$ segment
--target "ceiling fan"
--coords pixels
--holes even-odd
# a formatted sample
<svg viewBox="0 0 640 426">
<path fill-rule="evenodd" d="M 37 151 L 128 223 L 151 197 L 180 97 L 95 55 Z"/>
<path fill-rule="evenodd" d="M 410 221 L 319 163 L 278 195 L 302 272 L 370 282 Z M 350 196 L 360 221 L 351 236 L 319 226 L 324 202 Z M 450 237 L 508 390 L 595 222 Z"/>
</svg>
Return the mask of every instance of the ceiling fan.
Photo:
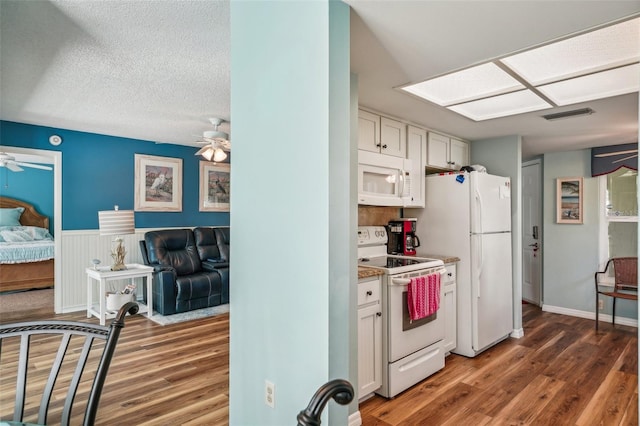
<svg viewBox="0 0 640 426">
<path fill-rule="evenodd" d="M 14 156 L 12 156 L 4 152 L 0 152 L 0 167 L 5 167 L 10 170 L 14 172 L 19 172 L 23 171 L 23 167 L 33 168 L 45 170 L 52 170 L 52 167 L 48 166 L 45 166 L 28 162 L 16 161 Z"/>
<path fill-rule="evenodd" d="M 218 130 L 218 126 L 224 121 L 218 118 L 209 118 L 215 129 L 213 130 L 204 131 L 200 140 L 196 141 L 196 143 L 205 143 L 206 145 L 197 151 L 195 155 L 200 155 L 209 161 L 218 162 L 224 161 L 227 157 L 227 155 L 224 151 L 230 152 L 231 148 L 231 145 L 229 141 L 229 135 L 226 133 Z"/>
<path fill-rule="evenodd" d="M 630 150 L 626 150 L 606 153 L 598 154 L 595 155 L 595 157 L 603 157 L 616 156 L 618 155 L 633 154 L 613 161 L 610 163 L 616 163 L 624 161 L 633 158 L 638 157 L 638 150 L 636 149 L 632 149 Z"/>
</svg>

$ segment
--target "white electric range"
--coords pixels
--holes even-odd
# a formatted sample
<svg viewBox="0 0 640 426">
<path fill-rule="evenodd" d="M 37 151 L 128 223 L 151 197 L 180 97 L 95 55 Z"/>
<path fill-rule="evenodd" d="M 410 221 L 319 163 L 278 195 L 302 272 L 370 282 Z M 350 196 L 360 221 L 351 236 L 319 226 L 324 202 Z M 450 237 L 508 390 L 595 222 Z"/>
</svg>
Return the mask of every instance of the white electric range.
<svg viewBox="0 0 640 426">
<path fill-rule="evenodd" d="M 446 270 L 442 260 L 429 258 L 392 255 L 387 254 L 387 229 L 383 226 L 358 226 L 358 265 L 384 270 L 382 280 L 383 340 L 383 363 L 382 386 L 376 393 L 391 398 L 443 368 L 445 351 L 442 344 L 445 332 L 444 319 L 440 309 L 434 314 L 426 318 L 414 321 L 410 321 L 407 300 L 407 287 L 411 279 L 436 273 L 444 274 Z M 439 297 L 443 301 L 443 286 Z"/>
</svg>

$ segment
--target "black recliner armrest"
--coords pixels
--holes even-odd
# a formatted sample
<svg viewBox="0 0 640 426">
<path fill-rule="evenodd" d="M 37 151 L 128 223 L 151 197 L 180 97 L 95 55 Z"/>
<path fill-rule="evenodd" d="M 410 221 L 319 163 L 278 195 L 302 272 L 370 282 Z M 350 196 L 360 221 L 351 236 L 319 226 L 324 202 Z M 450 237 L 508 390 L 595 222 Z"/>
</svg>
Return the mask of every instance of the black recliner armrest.
<svg viewBox="0 0 640 426">
<path fill-rule="evenodd" d="M 202 267 L 204 270 L 211 271 L 215 271 L 222 268 L 227 268 L 229 267 L 229 263 L 225 261 L 224 260 L 220 261 L 210 259 L 206 259 L 208 260 L 202 262 Z"/>
</svg>

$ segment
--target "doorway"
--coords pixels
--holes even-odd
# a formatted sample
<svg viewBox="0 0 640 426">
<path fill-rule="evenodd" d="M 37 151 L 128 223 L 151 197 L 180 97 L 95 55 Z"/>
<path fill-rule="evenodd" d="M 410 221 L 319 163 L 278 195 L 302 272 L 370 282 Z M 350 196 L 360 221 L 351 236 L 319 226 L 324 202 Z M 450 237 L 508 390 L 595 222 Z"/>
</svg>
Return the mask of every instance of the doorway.
<svg viewBox="0 0 640 426">
<path fill-rule="evenodd" d="M 19 160 L 21 159 L 28 161 L 51 165 L 53 168 L 53 184 L 54 206 L 53 230 L 55 245 L 54 280 L 54 309 L 55 313 L 62 313 L 61 272 L 61 262 L 59 261 L 62 249 L 61 241 L 62 219 L 62 152 L 58 151 L 24 148 L 9 146 L 0 146 L 0 152 L 9 152 Z"/>
<path fill-rule="evenodd" d="M 540 306 L 543 300 L 542 287 L 542 229 L 541 220 L 542 216 L 541 169 L 541 162 L 539 159 L 523 163 L 522 168 L 522 255 L 523 262 L 522 275 L 522 300 Z"/>
</svg>

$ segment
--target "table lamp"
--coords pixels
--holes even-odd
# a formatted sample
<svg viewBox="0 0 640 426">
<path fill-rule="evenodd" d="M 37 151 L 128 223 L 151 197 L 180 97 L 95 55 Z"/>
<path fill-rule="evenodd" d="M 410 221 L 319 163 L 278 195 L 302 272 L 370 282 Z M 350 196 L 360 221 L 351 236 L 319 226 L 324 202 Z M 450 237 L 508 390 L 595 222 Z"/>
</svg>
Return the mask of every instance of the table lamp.
<svg viewBox="0 0 640 426">
<path fill-rule="evenodd" d="M 115 263 L 111 267 L 112 271 L 126 270 L 124 260 L 126 253 L 123 243 L 123 239 L 119 236 L 127 234 L 133 234 L 135 230 L 134 221 L 134 210 L 119 210 L 117 204 L 112 211 L 98 211 L 100 234 L 101 236 L 114 235 L 116 236 L 113 242 L 117 244 L 112 250 L 111 255 Z"/>
</svg>

